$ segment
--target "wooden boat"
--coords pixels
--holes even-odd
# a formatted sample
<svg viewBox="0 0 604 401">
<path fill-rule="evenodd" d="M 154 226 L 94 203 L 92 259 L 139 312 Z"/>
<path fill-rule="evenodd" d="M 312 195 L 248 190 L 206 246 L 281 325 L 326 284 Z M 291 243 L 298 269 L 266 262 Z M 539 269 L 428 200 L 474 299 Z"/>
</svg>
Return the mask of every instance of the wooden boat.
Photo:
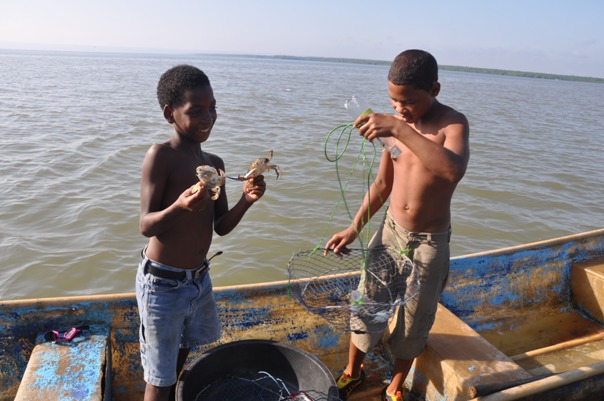
<svg viewBox="0 0 604 401">
<path fill-rule="evenodd" d="M 407 379 L 405 399 L 434 401 L 479 399 L 483 401 L 524 400 L 602 400 L 604 392 L 604 229 L 493 251 L 452 258 L 449 284 L 443 295 L 426 350 L 416 361 Z M 0 401 L 14 400 L 20 386 L 39 391 L 39 398 L 30 395 L 16 399 L 99 399 L 120 401 L 142 399 L 144 384 L 139 360 L 137 307 L 133 293 L 95 296 L 7 301 L 0 301 Z M 221 344 L 248 339 L 268 339 L 291 345 L 314 355 L 335 375 L 347 364 L 348 333 L 335 329 L 322 318 L 310 313 L 290 296 L 287 281 L 215 289 L 223 326 Z M 350 400 L 377 400 L 390 371 L 391 363 L 387 346 L 381 343 L 366 361 L 367 380 L 351 396 Z M 40 342 L 41 334 L 50 329 L 64 329 L 82 324 L 91 325 L 90 335 L 78 337 L 81 344 L 101 344 L 92 350 L 81 348 L 76 353 L 57 355 L 57 348 L 70 350 L 75 341 L 55 344 Z M 49 394 L 57 383 L 68 388 L 64 394 Z M 190 359 L 197 357 L 216 343 L 194 351 Z M 92 388 L 83 388 L 88 377 Z"/>
</svg>

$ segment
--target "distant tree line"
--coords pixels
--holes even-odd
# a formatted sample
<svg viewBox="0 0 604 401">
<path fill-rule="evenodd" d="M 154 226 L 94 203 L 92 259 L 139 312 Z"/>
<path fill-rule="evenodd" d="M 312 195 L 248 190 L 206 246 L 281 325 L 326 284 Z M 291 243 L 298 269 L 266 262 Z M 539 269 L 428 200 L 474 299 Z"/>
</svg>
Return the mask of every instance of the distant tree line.
<svg viewBox="0 0 604 401">
<path fill-rule="evenodd" d="M 441 65 L 440 68 L 444 70 L 470 72 L 487 74 L 491 74 L 513 76 L 535 78 L 559 80 L 588 82 L 597 83 L 604 83 L 604 78 L 587 77 L 568 75 L 564 75 L 541 73 L 506 70 L 481 68 Z"/>
<path fill-rule="evenodd" d="M 439 65 L 439 68 L 443 70 L 501 75 L 534 78 L 571 81 L 575 81 L 597 83 L 604 83 L 604 78 L 586 77 L 580 76 L 552 74 L 520 71 L 469 67 L 459 66 Z M 279 59 L 288 60 L 298 60 L 324 62 L 347 63 L 377 65 L 384 65 L 389 66 L 391 62 L 387 61 L 358 59 L 340 58 L 312 57 L 303 57 L 279 55 L 273 56 L 260 56 L 246 55 L 246 57 Z"/>
</svg>

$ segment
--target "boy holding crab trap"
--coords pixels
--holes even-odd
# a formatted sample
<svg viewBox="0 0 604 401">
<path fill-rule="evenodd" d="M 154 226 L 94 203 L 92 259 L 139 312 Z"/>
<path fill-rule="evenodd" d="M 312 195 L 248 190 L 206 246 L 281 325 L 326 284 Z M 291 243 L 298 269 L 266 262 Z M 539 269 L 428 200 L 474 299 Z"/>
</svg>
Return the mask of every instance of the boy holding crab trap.
<svg viewBox="0 0 604 401">
<path fill-rule="evenodd" d="M 447 279 L 449 266 L 450 206 L 454 190 L 465 173 L 469 158 L 469 123 L 464 115 L 436 100 L 440 88 L 437 63 L 433 56 L 423 50 L 408 50 L 399 54 L 391 65 L 388 77 L 388 92 L 395 115 L 371 113 L 359 117 L 354 123 L 363 137 L 370 141 L 380 138 L 394 138 L 401 153 L 395 159 L 384 149 L 375 180 L 369 188 L 351 226 L 333 235 L 327 242 L 325 248 L 337 254 L 346 253 L 346 246 L 356 240 L 364 226 L 390 197 L 390 202 L 381 225 L 369 244 L 369 249 L 389 248 L 406 255 L 411 259 L 419 282 L 418 293 L 398 308 L 395 327 L 387 340 L 395 357 L 392 381 L 383 389 L 382 398 L 386 401 L 401 401 L 403 384 L 414 360 L 424 349 L 429 331 L 433 324 L 438 301 Z M 356 330 L 351 333 L 348 364 L 337 380 L 341 398 L 345 400 L 364 379 L 362 364 L 365 356 L 378 342 L 388 325 L 384 323 L 382 331 Z"/>
</svg>

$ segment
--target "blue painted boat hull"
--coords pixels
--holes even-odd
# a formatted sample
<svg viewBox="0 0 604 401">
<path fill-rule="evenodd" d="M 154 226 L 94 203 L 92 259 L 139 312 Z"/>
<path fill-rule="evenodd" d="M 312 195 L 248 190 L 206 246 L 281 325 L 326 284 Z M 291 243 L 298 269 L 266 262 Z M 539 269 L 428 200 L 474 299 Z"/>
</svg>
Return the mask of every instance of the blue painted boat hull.
<svg viewBox="0 0 604 401">
<path fill-rule="evenodd" d="M 481 400 L 572 400 L 589 400 L 604 391 L 604 357 L 599 357 L 604 349 L 604 323 L 599 319 L 597 290 L 590 290 L 590 280 L 574 279 L 577 271 L 598 274 L 598 267 L 604 260 L 604 229 L 505 249 L 452 258 L 448 285 L 442 296 L 438 314 L 425 351 L 416 361 L 406 383 L 408 390 L 406 399 L 431 401 L 468 400 L 482 395 Z M 83 324 L 107 328 L 110 358 L 104 397 L 115 401 L 141 399 L 144 389 L 138 343 L 138 314 L 134 294 L 113 294 L 78 297 L 0 301 L 0 401 L 14 400 L 40 333 L 52 328 L 66 328 Z M 349 335 L 308 311 L 290 296 L 288 281 L 215 288 L 224 335 L 219 342 L 194 350 L 189 357 L 191 361 L 214 346 L 242 340 L 263 339 L 282 342 L 313 354 L 335 375 L 346 365 Z M 378 399 L 381 389 L 391 373 L 391 359 L 387 345 L 381 344 L 366 360 L 367 381 L 350 399 Z M 572 362 L 559 362 L 573 351 Z M 575 301 L 582 297 L 586 300 L 581 305 Z M 595 294 L 591 298 L 583 296 L 591 291 Z M 581 357 L 579 348 L 588 350 Z"/>
</svg>

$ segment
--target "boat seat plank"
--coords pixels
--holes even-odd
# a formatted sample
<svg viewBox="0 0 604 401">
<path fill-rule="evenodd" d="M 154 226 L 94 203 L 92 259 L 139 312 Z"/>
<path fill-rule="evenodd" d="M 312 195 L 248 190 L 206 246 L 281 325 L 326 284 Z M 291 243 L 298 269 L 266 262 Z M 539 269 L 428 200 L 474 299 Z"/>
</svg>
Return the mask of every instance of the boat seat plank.
<svg viewBox="0 0 604 401">
<path fill-rule="evenodd" d="M 445 307 L 439 303 L 434 324 L 430 332 L 426 349 L 415 361 L 415 371 L 429 372 L 430 381 L 435 388 L 442 390 L 446 389 L 446 394 L 455 394 L 454 400 L 467 400 L 476 396 L 476 388 L 494 383 L 498 384 L 532 379 L 534 376 L 528 372 L 487 341 L 469 326 Z M 413 387 L 418 387 L 417 381 L 424 380 L 410 375 Z"/>
<path fill-rule="evenodd" d="M 581 264 L 573 265 L 571 271 L 571 282 L 573 299 L 578 308 L 585 312 L 592 318 L 598 321 L 599 323 L 604 324 L 604 260 L 585 262 Z"/>
<path fill-rule="evenodd" d="M 108 329 L 90 326 L 90 330 L 86 330 L 70 341 L 63 341 L 56 343 L 43 341 L 43 334 L 38 335 L 37 345 L 33 349 L 14 401 L 61 400 L 100 401 L 106 400 L 104 394 L 110 394 L 109 387 L 108 373 L 110 359 L 109 352 L 109 333 Z"/>
</svg>

